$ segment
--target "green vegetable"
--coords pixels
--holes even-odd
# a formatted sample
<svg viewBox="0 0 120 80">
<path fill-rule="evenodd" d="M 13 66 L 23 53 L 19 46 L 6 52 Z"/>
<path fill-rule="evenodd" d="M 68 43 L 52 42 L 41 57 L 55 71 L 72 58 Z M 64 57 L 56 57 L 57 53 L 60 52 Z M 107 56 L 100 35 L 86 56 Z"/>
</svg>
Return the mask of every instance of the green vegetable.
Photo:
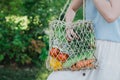
<svg viewBox="0 0 120 80">
<path fill-rule="evenodd" d="M 56 47 L 57 45 L 59 49 L 64 52 L 68 54 L 69 54 L 69 59 L 64 63 L 63 64 L 63 68 L 69 68 L 74 64 L 77 62 L 86 58 L 89 59 L 93 57 L 94 52 L 93 52 L 95 49 L 94 44 L 95 46 L 94 41 L 94 32 L 93 34 L 92 30 L 89 25 L 85 23 L 85 25 L 82 25 L 84 24 L 74 26 L 74 31 L 79 37 L 79 39 L 75 39 L 68 43 L 68 41 L 66 39 L 65 25 L 62 24 L 65 24 L 58 21 L 56 21 L 56 26 L 53 26 L 55 27 L 51 30 L 53 30 L 53 34 L 51 35 L 53 40 L 53 43 Z M 78 24 L 77 22 L 76 24 Z M 90 52 L 87 52 L 88 51 Z"/>
<path fill-rule="evenodd" d="M 84 60 L 85 58 L 89 59 L 93 57 L 93 53 L 92 55 L 91 52 L 86 52 L 85 55 L 78 55 L 74 57 L 69 59 L 64 63 L 63 64 L 63 68 L 70 68 L 72 65 L 81 60 Z"/>
</svg>

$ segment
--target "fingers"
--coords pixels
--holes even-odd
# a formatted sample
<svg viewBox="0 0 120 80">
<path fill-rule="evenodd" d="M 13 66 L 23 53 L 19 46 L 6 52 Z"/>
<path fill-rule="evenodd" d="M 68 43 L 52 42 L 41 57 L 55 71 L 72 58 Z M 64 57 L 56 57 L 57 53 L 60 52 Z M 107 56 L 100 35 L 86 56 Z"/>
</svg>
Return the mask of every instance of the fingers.
<svg viewBox="0 0 120 80">
<path fill-rule="evenodd" d="M 68 41 L 72 41 L 73 39 L 71 32 L 71 30 L 70 30 L 66 32 L 66 38 Z"/>
<path fill-rule="evenodd" d="M 66 38 L 69 43 L 71 40 L 66 34 Z"/>
<path fill-rule="evenodd" d="M 74 39 L 79 39 L 78 35 L 72 30 L 74 29 L 70 29 L 66 31 L 66 38 L 68 41 L 72 41 Z"/>
<path fill-rule="evenodd" d="M 79 36 L 75 33 L 73 29 L 72 28 L 71 33 L 73 37 L 73 38 L 78 39 L 79 39 Z"/>
<path fill-rule="evenodd" d="M 69 33 L 68 38 L 72 41 L 74 39 L 71 33 L 70 35 Z"/>
</svg>

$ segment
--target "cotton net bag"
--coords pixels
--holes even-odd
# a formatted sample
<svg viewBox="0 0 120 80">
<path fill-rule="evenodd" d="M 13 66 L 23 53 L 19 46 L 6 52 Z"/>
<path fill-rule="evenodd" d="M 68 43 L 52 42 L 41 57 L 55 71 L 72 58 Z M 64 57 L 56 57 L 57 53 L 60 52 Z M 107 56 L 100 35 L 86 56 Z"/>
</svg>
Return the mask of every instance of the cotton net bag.
<svg viewBox="0 0 120 80">
<path fill-rule="evenodd" d="M 50 70 L 54 71 L 59 70 L 66 70 L 75 71 L 79 70 L 94 69 L 96 68 L 96 66 L 95 64 L 97 59 L 96 58 L 94 55 L 96 47 L 95 46 L 94 28 L 93 25 L 92 21 L 89 21 L 85 20 L 85 0 L 83 0 L 83 20 L 78 20 L 70 24 L 66 23 L 64 17 L 61 21 L 60 17 L 58 20 L 53 20 L 55 21 L 50 22 L 49 29 L 50 30 L 49 37 L 49 52 L 48 57 L 46 61 L 46 67 Z M 80 39 L 75 39 L 70 42 L 67 41 L 66 36 L 66 31 L 65 29 L 67 24 L 68 27 L 68 24 L 71 29 L 72 27 L 75 33 L 76 33 L 79 38 Z M 66 3 L 63 10 L 60 15 L 62 15 L 65 11 L 67 7 L 70 3 L 70 0 L 66 0 L 68 1 Z"/>
</svg>

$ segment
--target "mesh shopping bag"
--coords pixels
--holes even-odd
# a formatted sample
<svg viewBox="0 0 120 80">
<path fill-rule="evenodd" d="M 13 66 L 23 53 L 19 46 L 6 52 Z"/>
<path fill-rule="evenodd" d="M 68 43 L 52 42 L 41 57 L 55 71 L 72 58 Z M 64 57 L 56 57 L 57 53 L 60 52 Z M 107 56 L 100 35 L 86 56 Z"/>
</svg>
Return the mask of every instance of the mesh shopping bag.
<svg viewBox="0 0 120 80">
<path fill-rule="evenodd" d="M 79 20 L 70 24 L 69 23 L 69 27 L 73 28 L 74 32 L 78 35 L 79 39 L 75 39 L 70 42 L 69 43 L 66 39 L 66 33 L 65 29 L 66 25 L 68 25 L 64 20 L 63 18 L 63 20 L 57 19 L 59 20 L 55 20 L 51 22 L 50 23 L 49 28 L 50 32 L 49 37 L 49 50 L 48 59 L 46 61 L 46 65 L 49 70 L 73 70 L 90 69 L 94 69 L 96 65 L 95 66 L 96 59 L 94 55 L 96 47 L 95 48 L 95 44 L 94 29 L 92 21 L 89 21 L 85 20 L 85 15 L 84 17 L 85 12 L 84 9 L 83 10 L 83 15 L 84 19 L 83 20 Z M 66 5 L 69 4 L 70 0 L 68 0 L 66 4 L 62 13 L 61 14 L 66 10 L 64 9 L 68 6 Z M 83 5 L 83 8 L 86 8 L 85 7 L 85 1 Z"/>
</svg>

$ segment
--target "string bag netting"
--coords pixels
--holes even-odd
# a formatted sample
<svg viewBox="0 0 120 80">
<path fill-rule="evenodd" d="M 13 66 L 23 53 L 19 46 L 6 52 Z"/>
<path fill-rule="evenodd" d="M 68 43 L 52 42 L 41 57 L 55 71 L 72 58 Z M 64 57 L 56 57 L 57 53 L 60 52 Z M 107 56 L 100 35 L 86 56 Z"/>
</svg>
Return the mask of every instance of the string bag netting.
<svg viewBox="0 0 120 80">
<path fill-rule="evenodd" d="M 85 20 L 85 0 L 83 0 L 83 20 L 79 20 L 71 23 L 71 24 L 66 23 L 64 17 L 61 21 L 60 18 L 57 20 L 53 20 L 55 21 L 50 22 L 49 29 L 50 30 L 49 37 L 49 52 L 48 57 L 46 61 L 46 67 L 50 70 L 56 71 L 57 70 L 70 70 L 74 71 L 81 70 L 91 69 L 95 69 L 96 65 L 95 64 L 97 60 L 95 56 L 94 57 L 95 49 L 96 49 L 95 44 L 94 29 L 92 21 L 89 21 Z M 76 33 L 79 38 L 80 39 L 75 39 L 70 42 L 67 41 L 66 36 L 66 24 L 68 27 L 68 24 L 71 29 L 72 27 L 75 33 Z M 68 0 L 65 6 L 64 7 L 63 11 L 61 12 L 60 17 L 64 12 L 70 2 L 70 0 Z"/>
</svg>

